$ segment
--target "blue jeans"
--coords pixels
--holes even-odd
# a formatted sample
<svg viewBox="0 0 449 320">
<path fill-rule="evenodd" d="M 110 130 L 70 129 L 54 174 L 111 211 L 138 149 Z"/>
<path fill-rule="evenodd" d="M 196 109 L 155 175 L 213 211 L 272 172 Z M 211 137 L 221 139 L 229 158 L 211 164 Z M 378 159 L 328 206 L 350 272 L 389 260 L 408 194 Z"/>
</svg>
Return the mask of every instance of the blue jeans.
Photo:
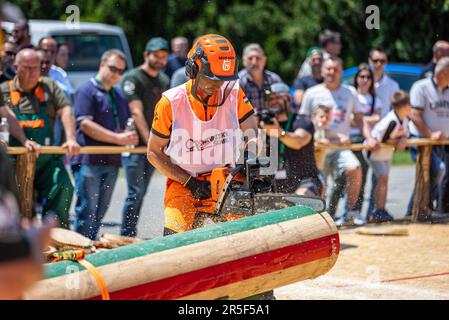
<svg viewBox="0 0 449 320">
<path fill-rule="evenodd" d="M 75 186 L 77 197 L 75 208 L 76 218 L 74 225 L 77 232 L 93 240 L 96 239 L 98 231 L 101 225 L 101 222 L 108 209 L 115 185 L 117 179 L 119 167 L 112 165 L 82 165 L 74 170 L 75 182 Z"/>
<path fill-rule="evenodd" d="M 137 225 L 144 197 L 146 193 L 154 168 L 148 161 L 145 154 L 131 154 L 128 156 L 122 156 L 122 164 L 124 168 L 128 187 L 128 193 L 122 213 L 122 218 L 121 235 L 126 236 L 135 237 L 137 234 Z"/>
<path fill-rule="evenodd" d="M 430 175 L 429 184 L 430 182 L 430 199 L 429 208 L 432 210 L 436 209 L 434 205 L 434 201 L 438 201 L 439 187 L 440 186 L 446 171 L 446 167 L 442 157 L 438 152 L 439 152 L 438 146 L 434 146 L 432 152 L 431 156 Z M 412 215 L 413 204 L 414 200 L 415 191 L 414 189 L 410 198 L 407 210 L 407 216 Z M 411 147 L 410 152 L 412 160 L 416 162 L 417 156 L 417 147 Z"/>
</svg>

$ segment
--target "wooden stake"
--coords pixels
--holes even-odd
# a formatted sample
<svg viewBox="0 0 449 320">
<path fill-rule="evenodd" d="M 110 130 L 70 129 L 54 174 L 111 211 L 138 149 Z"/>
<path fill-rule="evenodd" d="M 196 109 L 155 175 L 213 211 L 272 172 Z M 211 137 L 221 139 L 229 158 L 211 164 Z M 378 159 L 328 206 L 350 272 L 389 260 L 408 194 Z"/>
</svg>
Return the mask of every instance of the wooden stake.
<svg viewBox="0 0 449 320">
<path fill-rule="evenodd" d="M 17 156 L 16 169 L 17 182 L 18 186 L 20 202 L 20 209 L 23 217 L 31 219 L 32 217 L 33 196 L 34 184 L 35 169 L 36 161 L 36 156 L 34 152 L 29 152 Z"/>
<path fill-rule="evenodd" d="M 418 146 L 418 154 L 416 164 L 415 194 L 414 199 L 412 213 L 412 222 L 420 221 L 428 220 L 431 212 L 429 207 L 430 191 L 430 170 L 432 147 L 430 144 L 425 146 Z"/>
</svg>

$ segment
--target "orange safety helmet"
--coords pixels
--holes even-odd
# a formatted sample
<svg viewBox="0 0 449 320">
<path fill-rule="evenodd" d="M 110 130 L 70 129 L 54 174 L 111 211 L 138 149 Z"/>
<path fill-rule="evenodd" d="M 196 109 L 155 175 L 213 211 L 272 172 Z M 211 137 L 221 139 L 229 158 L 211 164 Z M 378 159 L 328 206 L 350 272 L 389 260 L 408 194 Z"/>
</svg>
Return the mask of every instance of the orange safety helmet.
<svg viewBox="0 0 449 320">
<path fill-rule="evenodd" d="M 186 75 L 192 79 L 196 78 L 199 73 L 212 80 L 222 80 L 226 81 L 238 79 L 238 60 L 237 62 L 235 51 L 231 43 L 223 36 L 215 34 L 208 34 L 198 38 L 193 45 L 188 54 L 188 58 L 186 62 Z"/>
<path fill-rule="evenodd" d="M 223 105 L 233 88 L 238 79 L 238 63 L 234 49 L 230 41 L 221 35 L 213 34 L 209 34 L 197 38 L 188 54 L 188 57 L 185 66 L 187 77 L 194 80 L 191 92 L 194 98 L 201 102 L 204 106 L 217 107 Z M 197 90 L 200 83 L 207 80 L 222 81 L 220 89 L 216 91 L 214 103 L 209 102 L 210 96 L 201 98 L 198 94 Z"/>
</svg>

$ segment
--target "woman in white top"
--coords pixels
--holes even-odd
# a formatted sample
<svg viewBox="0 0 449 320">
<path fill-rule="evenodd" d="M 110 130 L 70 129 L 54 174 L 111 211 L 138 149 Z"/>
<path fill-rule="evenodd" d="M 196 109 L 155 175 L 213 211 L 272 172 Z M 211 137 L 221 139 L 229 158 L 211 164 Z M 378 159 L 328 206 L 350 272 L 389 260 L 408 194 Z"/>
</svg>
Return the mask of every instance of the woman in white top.
<svg viewBox="0 0 449 320">
<path fill-rule="evenodd" d="M 377 141 L 372 138 L 370 125 L 380 120 L 381 106 L 380 99 L 376 98 L 374 83 L 373 78 L 373 74 L 368 64 L 364 63 L 359 65 L 357 72 L 354 77 L 353 87 L 351 89 L 358 100 L 359 112 L 363 113 L 364 116 L 363 127 L 357 127 L 355 121 L 351 122 L 350 137 L 351 143 L 363 143 L 367 136 L 368 143 L 378 145 Z M 362 169 L 362 187 L 357 201 L 356 208 L 357 210 L 361 211 L 364 198 L 364 189 L 366 181 L 366 177 L 369 166 L 362 152 L 363 151 L 353 151 L 354 154 L 360 162 Z"/>
</svg>

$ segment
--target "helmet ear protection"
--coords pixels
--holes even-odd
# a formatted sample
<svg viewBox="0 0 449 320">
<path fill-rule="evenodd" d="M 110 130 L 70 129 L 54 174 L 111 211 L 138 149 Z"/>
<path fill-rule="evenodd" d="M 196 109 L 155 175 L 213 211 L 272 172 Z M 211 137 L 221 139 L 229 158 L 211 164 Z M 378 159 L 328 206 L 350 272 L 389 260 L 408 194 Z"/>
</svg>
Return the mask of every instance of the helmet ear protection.
<svg viewBox="0 0 449 320">
<path fill-rule="evenodd" d="M 196 77 L 199 71 L 199 67 L 197 63 L 195 62 L 196 60 L 201 58 L 204 56 L 204 52 L 200 43 L 198 41 L 196 48 L 196 49 L 192 57 L 187 58 L 185 65 L 185 70 L 186 76 L 191 79 L 197 78 Z"/>
</svg>

